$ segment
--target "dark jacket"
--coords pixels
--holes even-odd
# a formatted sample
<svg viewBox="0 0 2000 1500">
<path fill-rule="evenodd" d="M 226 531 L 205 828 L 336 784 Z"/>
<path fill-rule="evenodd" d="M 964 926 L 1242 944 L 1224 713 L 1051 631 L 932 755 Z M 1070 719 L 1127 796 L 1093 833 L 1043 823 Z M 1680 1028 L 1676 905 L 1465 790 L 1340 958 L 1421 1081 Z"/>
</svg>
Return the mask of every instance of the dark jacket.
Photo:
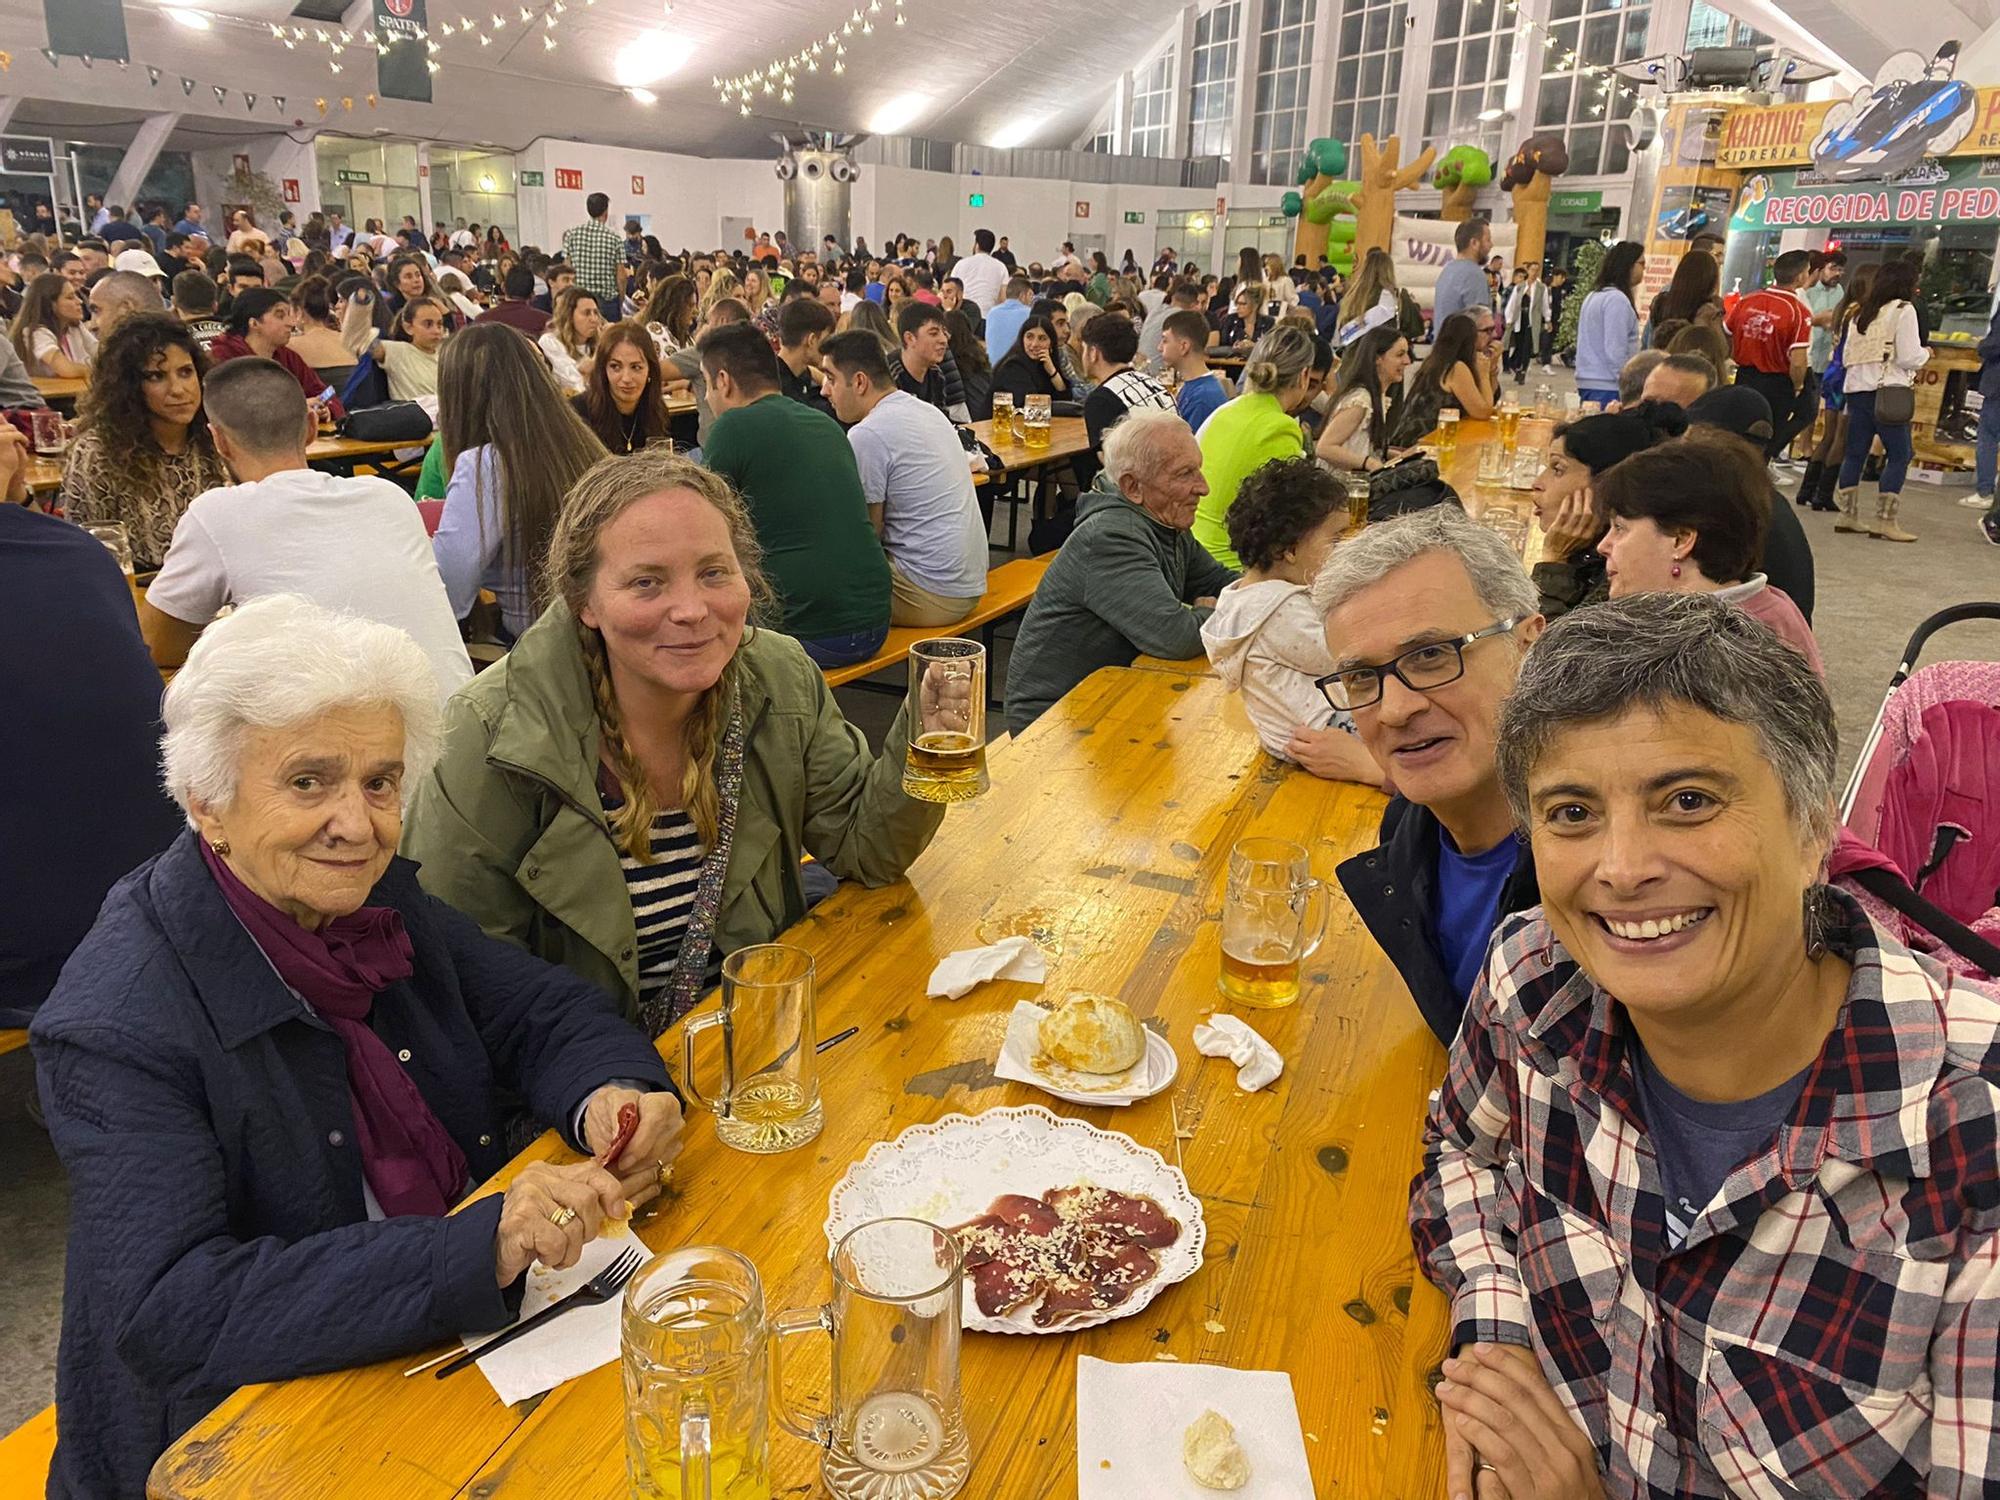
<svg viewBox="0 0 2000 1500">
<path fill-rule="evenodd" d="M 1342 887 L 1379 946 L 1401 974 L 1422 1015 L 1438 1038 L 1449 1048 L 1461 1027 L 1467 997 L 1457 993 L 1434 935 L 1437 921 L 1437 862 L 1441 825 L 1429 810 L 1397 796 L 1384 811 L 1378 847 L 1341 863 L 1336 871 Z M 1497 917 L 1538 906 L 1540 899 L 1531 850 L 1523 839 L 1515 870 L 1502 891 Z"/>
<path fill-rule="evenodd" d="M 1790 500 L 1773 486 L 1770 501 L 1770 520 L 1759 565 L 1771 583 L 1790 596 L 1807 622 L 1811 623 L 1816 597 L 1816 567 L 1809 540 Z"/>
<path fill-rule="evenodd" d="M 1540 610 L 1546 619 L 1552 620 L 1579 607 L 1604 601 L 1609 597 L 1606 561 L 1592 545 L 1584 548 L 1559 561 L 1545 561 L 1535 564 L 1530 572 L 1540 597 Z"/>
<path fill-rule="evenodd" d="M 2000 311 L 1996 311 L 1993 321 L 1977 346 L 1977 352 L 1980 362 L 1978 374 L 1978 389 L 1984 398 L 2000 397 Z"/>
<path fill-rule="evenodd" d="M 501 1199 L 494 1195 L 453 1216 L 368 1221 L 342 1043 L 285 986 L 225 903 L 190 832 L 117 885 L 31 1029 L 49 1130 L 68 1175 L 72 1204 L 57 1390 L 63 1421 L 48 1494 L 104 1500 L 142 1495 L 149 1467 L 164 1447 L 240 1385 L 353 1367 L 505 1324 L 517 1313 L 522 1284 L 496 1285 L 493 1247 Z M 567 1124 L 590 1090 L 616 1078 L 670 1087 L 658 1054 L 594 986 L 482 934 L 472 921 L 421 891 L 411 862 L 395 859 L 369 898 L 401 911 L 415 951 L 416 973 L 378 996 L 371 1021 L 465 1155 L 475 1185 L 507 1162 L 496 1088 L 518 1091 L 539 1119 Z"/>
<path fill-rule="evenodd" d="M 1122 494 L 1107 473 L 1081 498 L 1074 530 L 1043 577 L 1023 619 L 1010 658 L 1005 697 L 1009 729 L 1017 735 L 1061 697 L 1098 669 L 1127 666 L 1140 654 L 1181 660 L 1203 654 L 1200 627 L 1213 611 L 1192 601 L 1215 596 L 1239 575 L 1215 561 L 1188 531 L 1168 528 Z"/>
</svg>

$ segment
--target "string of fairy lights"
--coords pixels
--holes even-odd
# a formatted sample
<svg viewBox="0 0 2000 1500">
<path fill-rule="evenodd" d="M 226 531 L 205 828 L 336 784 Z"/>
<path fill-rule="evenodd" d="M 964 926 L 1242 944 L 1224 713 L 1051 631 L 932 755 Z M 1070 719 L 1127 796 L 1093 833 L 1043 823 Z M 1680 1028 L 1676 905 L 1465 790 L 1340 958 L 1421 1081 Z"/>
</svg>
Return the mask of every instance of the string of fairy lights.
<svg viewBox="0 0 2000 1500">
<path fill-rule="evenodd" d="M 1545 65 L 1542 71 L 1549 76 L 1575 75 L 1580 78 L 1598 77 L 1597 91 L 1599 99 L 1587 112 L 1593 117 L 1602 117 L 1608 108 L 1621 97 L 1636 101 L 1639 96 L 1638 87 L 1622 82 L 1611 65 L 1583 64 L 1575 47 L 1565 46 L 1550 25 L 1521 14 L 1521 0 L 1506 0 L 1505 11 L 1515 18 L 1516 26 L 1526 30 L 1531 38 L 1538 37 L 1545 54 L 1552 54 L 1559 46 L 1563 48 L 1553 66 Z M 1580 16 L 1571 18 L 1580 28 L 1593 18 Z M 1604 14 L 1614 19 L 1623 12 L 1613 11 Z"/>
<path fill-rule="evenodd" d="M 776 96 L 781 102 L 792 103 L 798 73 L 818 73 L 824 60 L 834 75 L 844 74 L 849 43 L 857 45 L 875 33 L 874 17 L 883 13 L 882 0 L 869 0 L 865 7 L 857 7 L 846 21 L 788 57 L 774 57 L 760 67 L 725 79 L 718 76 L 711 79 L 722 105 L 738 104 L 741 115 L 751 115 L 753 95 Z M 905 26 L 904 0 L 893 0 L 893 26 Z"/>
</svg>

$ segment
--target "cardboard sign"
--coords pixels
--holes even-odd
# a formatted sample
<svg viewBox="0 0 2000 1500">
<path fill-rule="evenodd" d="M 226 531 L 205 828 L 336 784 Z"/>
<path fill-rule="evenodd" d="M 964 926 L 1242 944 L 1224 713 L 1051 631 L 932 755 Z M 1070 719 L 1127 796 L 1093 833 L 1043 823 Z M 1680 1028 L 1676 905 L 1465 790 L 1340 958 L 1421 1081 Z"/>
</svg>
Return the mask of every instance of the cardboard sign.
<svg viewBox="0 0 2000 1500">
<path fill-rule="evenodd" d="M 557 189 L 582 191 L 583 186 L 583 174 L 581 169 L 557 168 L 555 172 L 555 185 Z"/>
</svg>

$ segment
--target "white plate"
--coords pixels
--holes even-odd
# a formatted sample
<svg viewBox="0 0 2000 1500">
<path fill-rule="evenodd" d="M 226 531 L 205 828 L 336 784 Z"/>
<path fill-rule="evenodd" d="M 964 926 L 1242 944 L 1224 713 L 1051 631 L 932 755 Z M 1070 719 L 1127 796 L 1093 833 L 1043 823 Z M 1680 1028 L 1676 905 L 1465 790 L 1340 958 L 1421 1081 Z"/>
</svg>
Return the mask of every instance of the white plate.
<svg viewBox="0 0 2000 1500">
<path fill-rule="evenodd" d="M 1141 1062 L 1130 1071 L 1130 1080 L 1122 1089 L 1107 1091 L 1063 1087 L 1064 1081 L 1036 1066 L 1036 1029 L 1048 1011 L 1030 1001 L 1020 1001 L 1016 1006 L 994 1075 L 1003 1080 L 1027 1083 L 1063 1101 L 1089 1106 L 1121 1107 L 1154 1095 L 1167 1088 L 1178 1074 L 1178 1055 L 1171 1043 L 1150 1028 L 1143 1028 L 1146 1046 Z"/>
<path fill-rule="evenodd" d="M 1056 1187 L 1090 1184 L 1152 1199 L 1183 1226 L 1175 1244 L 1155 1252 L 1159 1271 L 1116 1308 L 1085 1312 L 1047 1329 L 1032 1322 L 1033 1303 L 1004 1317 L 986 1317 L 978 1309 L 969 1277 L 963 1290 L 963 1327 L 975 1331 L 1030 1334 L 1073 1331 L 1139 1313 L 1165 1288 L 1192 1275 L 1201 1263 L 1206 1234 L 1201 1207 L 1182 1174 L 1155 1152 L 1120 1134 L 1055 1114 L 1041 1106 L 996 1108 L 974 1116 L 957 1114 L 907 1129 L 893 1140 L 877 1144 L 846 1173 L 831 1195 L 825 1229 L 830 1250 L 854 1226 L 881 1217 L 913 1217 L 951 1228 L 984 1214 L 995 1198 L 1012 1192 L 1034 1197 Z"/>
</svg>

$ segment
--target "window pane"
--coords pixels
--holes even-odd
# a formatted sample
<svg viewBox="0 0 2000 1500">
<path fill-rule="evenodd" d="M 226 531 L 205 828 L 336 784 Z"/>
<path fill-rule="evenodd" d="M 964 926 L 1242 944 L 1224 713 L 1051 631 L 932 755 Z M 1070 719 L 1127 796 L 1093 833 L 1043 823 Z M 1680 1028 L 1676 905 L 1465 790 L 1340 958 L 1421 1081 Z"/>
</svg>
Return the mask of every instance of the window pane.
<svg viewBox="0 0 2000 1500">
<path fill-rule="evenodd" d="M 1618 17 L 1600 17 L 1589 20 L 1584 26 L 1584 45 L 1582 60 L 1588 66 L 1600 66 L 1608 64 L 1615 58 L 1619 28 Z"/>
<path fill-rule="evenodd" d="M 1346 58 L 1337 64 L 1336 71 L 1335 92 L 1337 97 L 1344 102 L 1353 100 L 1357 93 L 1359 62 L 1353 58 Z"/>
<path fill-rule="evenodd" d="M 1367 19 L 1366 39 L 1365 44 L 1369 50 L 1379 50 L 1387 46 L 1389 30 L 1389 15 L 1385 9 L 1378 7 L 1370 12 Z"/>
<path fill-rule="evenodd" d="M 1301 54 L 1301 37 L 1297 31 L 1289 31 L 1282 36 L 1279 47 L 1278 66 L 1282 68 L 1294 68 L 1298 66 Z"/>
<path fill-rule="evenodd" d="M 1452 97 L 1449 93 L 1433 93 L 1428 95 L 1424 129 L 1424 140 L 1434 142 L 1440 140 L 1449 132 Z"/>
<path fill-rule="evenodd" d="M 1563 53 L 1574 50 L 1578 40 L 1578 23 L 1568 22 L 1551 27 L 1550 34 L 1555 38 L 1555 46 L 1551 49 L 1552 57 L 1559 61 Z"/>
<path fill-rule="evenodd" d="M 1347 14 L 1342 20 L 1339 35 L 1339 43 L 1341 54 L 1347 55 L 1357 51 L 1361 45 L 1364 19 L 1362 14 L 1358 11 Z"/>
<path fill-rule="evenodd" d="M 1621 51 L 1621 60 L 1629 61 L 1646 55 L 1648 28 L 1645 22 L 1645 16 L 1642 12 L 1635 22 L 1629 19 Z"/>
<path fill-rule="evenodd" d="M 1461 83 L 1481 82 L 1485 81 L 1489 42 L 1488 38 L 1482 37 L 1464 42 L 1458 78 Z"/>
<path fill-rule="evenodd" d="M 1367 57 L 1363 62 L 1361 89 L 1365 95 L 1375 95 L 1382 92 L 1385 60 L 1379 53 Z"/>
<path fill-rule="evenodd" d="M 1604 173 L 1622 173 L 1629 169 L 1629 148 L 1626 142 L 1626 132 L 1621 128 L 1615 127 L 1606 131 L 1603 168 Z"/>
<path fill-rule="evenodd" d="M 1439 0 L 1434 33 L 1437 38 L 1454 38 L 1462 34 L 1463 0 Z"/>
<path fill-rule="evenodd" d="M 1568 121 L 1573 78 L 1566 75 L 1559 78 L 1543 78 L 1535 121 L 1538 126 L 1562 125 Z M 1571 172 L 1579 171 L 1574 162 L 1573 148 Z"/>
<path fill-rule="evenodd" d="M 1471 0 L 1468 10 L 1464 29 L 1467 34 L 1493 30 L 1495 17 L 1495 0 Z"/>
<path fill-rule="evenodd" d="M 1571 156 L 1571 173 L 1580 175 L 1597 173 L 1600 169 L 1599 161 L 1603 134 L 1602 128 L 1594 125 L 1573 130 L 1568 137 Z"/>
<path fill-rule="evenodd" d="M 1458 49 L 1455 43 L 1446 43 L 1432 48 L 1430 79 L 1430 84 L 1435 87 L 1448 86 L 1453 82 Z"/>
<path fill-rule="evenodd" d="M 1582 9 L 1582 0 L 1552 0 L 1550 15 L 1553 21 L 1578 16 Z"/>
</svg>

